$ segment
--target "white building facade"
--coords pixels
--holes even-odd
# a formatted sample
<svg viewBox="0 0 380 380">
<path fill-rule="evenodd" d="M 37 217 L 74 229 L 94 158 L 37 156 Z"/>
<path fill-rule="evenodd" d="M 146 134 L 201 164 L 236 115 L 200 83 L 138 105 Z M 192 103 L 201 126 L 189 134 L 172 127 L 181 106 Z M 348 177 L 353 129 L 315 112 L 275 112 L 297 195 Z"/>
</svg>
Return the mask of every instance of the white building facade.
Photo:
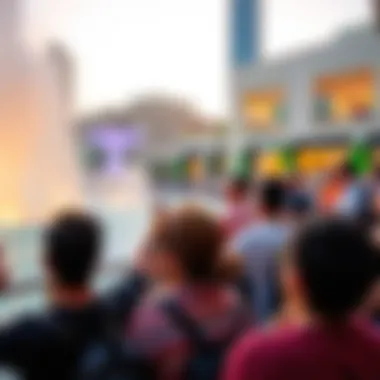
<svg viewBox="0 0 380 380">
<path fill-rule="evenodd" d="M 247 67 L 233 69 L 232 83 L 234 104 L 234 132 L 244 137 L 243 141 L 257 144 L 291 140 L 300 137 L 309 137 L 333 134 L 349 134 L 364 133 L 380 127 L 380 34 L 369 26 L 349 30 L 337 36 L 331 43 L 276 60 L 261 60 Z"/>
</svg>

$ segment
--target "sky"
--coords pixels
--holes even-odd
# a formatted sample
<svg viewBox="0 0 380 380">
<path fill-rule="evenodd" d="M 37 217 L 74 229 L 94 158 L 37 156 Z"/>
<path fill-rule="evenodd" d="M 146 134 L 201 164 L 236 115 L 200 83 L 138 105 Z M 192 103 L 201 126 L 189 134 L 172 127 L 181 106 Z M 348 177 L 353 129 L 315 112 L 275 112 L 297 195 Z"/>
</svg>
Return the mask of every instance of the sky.
<svg viewBox="0 0 380 380">
<path fill-rule="evenodd" d="M 188 100 L 207 114 L 214 116 L 225 116 L 228 111 L 227 100 L 228 48 L 227 44 L 228 24 L 227 0 L 28 0 L 26 32 L 31 42 L 38 44 L 51 40 L 59 40 L 65 44 L 73 57 L 76 71 L 76 103 L 78 111 L 90 111 L 98 107 L 117 105 L 133 100 L 137 96 L 152 92 L 161 92 L 178 95 Z M 262 34 L 263 56 L 270 58 L 280 54 L 328 39 L 347 25 L 360 23 L 370 19 L 370 0 L 262 0 Z"/>
</svg>

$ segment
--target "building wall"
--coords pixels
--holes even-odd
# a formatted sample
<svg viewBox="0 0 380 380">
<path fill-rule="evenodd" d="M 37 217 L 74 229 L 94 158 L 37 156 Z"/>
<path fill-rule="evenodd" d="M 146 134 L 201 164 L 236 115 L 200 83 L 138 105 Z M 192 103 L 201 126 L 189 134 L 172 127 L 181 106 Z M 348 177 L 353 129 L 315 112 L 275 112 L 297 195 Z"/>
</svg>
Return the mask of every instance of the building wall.
<svg viewBox="0 0 380 380">
<path fill-rule="evenodd" d="M 9 50 L 16 42 L 20 36 L 21 20 L 21 4 L 20 0 L 1 0 L 0 3 L 0 50 Z"/>
<path fill-rule="evenodd" d="M 338 74 L 355 70 L 365 67 L 371 68 L 375 75 L 376 100 L 374 113 L 370 120 L 346 126 L 344 130 L 348 130 L 372 128 L 376 125 L 380 127 L 380 39 L 378 34 L 368 27 L 349 31 L 335 39 L 331 44 L 323 46 L 275 61 L 262 61 L 245 69 L 238 69 L 234 70 L 235 105 L 236 123 L 241 123 L 244 118 L 241 111 L 241 100 L 245 93 L 252 91 L 264 89 L 276 86 L 283 89 L 285 96 L 285 102 L 287 106 L 287 119 L 284 125 L 277 126 L 276 131 L 270 132 L 250 130 L 250 134 L 260 136 L 267 135 L 272 138 L 281 136 L 292 137 L 302 134 L 314 134 L 320 132 L 336 131 L 335 125 L 318 125 L 314 117 L 314 104 L 315 100 L 312 89 L 317 78 L 329 74 Z"/>
</svg>

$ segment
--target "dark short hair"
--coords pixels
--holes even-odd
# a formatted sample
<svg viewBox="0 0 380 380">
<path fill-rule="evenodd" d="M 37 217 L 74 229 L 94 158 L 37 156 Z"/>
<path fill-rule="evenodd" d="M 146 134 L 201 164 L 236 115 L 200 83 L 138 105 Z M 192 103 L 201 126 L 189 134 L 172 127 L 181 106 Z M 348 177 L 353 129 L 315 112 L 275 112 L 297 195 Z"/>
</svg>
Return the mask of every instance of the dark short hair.
<svg viewBox="0 0 380 380">
<path fill-rule="evenodd" d="M 308 194 L 299 193 L 295 193 L 293 194 L 289 194 L 287 198 L 287 204 L 288 210 L 292 213 L 296 215 L 304 215 L 310 213 L 312 210 L 312 203 L 311 199 L 306 195 Z"/>
<path fill-rule="evenodd" d="M 294 248 L 295 262 L 303 280 L 310 305 L 314 311 L 327 318 L 338 318 L 345 317 L 355 310 L 370 287 L 375 275 L 375 251 L 368 237 L 351 221 L 342 219 L 317 220 L 303 228 L 296 239 Z"/>
<path fill-rule="evenodd" d="M 351 178 L 356 176 L 356 172 L 353 163 L 347 160 L 342 165 L 340 169 L 341 174 L 347 177 Z"/>
<path fill-rule="evenodd" d="M 217 276 L 219 271 L 222 253 L 222 248 L 224 241 L 224 235 L 222 227 L 216 217 L 202 208 L 195 206 L 187 206 L 175 212 L 163 222 L 155 234 L 154 241 L 157 246 L 163 247 L 175 255 L 178 260 L 187 279 L 191 281 L 199 281 L 212 280 Z"/>
<path fill-rule="evenodd" d="M 47 261 L 57 278 L 62 284 L 72 286 L 79 286 L 86 285 L 90 278 L 99 256 L 102 234 L 99 222 L 93 217 L 87 214 L 76 212 L 66 212 L 58 216 L 47 229 L 45 243 L 45 252 Z"/>
<path fill-rule="evenodd" d="M 274 213 L 280 212 L 285 208 L 286 202 L 286 188 L 284 184 L 281 180 L 273 179 L 263 182 L 260 191 L 260 202 L 267 212 Z"/>
</svg>

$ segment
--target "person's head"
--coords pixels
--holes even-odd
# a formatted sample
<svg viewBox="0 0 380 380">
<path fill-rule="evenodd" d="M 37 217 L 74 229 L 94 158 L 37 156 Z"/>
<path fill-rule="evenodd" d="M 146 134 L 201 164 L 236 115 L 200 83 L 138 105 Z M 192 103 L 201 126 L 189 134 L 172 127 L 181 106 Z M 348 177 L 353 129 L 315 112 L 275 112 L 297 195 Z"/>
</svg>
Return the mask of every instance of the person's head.
<svg viewBox="0 0 380 380">
<path fill-rule="evenodd" d="M 340 176 L 341 179 L 345 181 L 351 181 L 356 178 L 355 177 L 356 175 L 354 166 L 348 161 L 347 161 L 343 163 L 343 164 L 340 168 L 339 172 Z"/>
<path fill-rule="evenodd" d="M 228 201 L 233 202 L 237 202 L 244 201 L 248 198 L 250 190 L 250 184 L 248 180 L 246 178 L 242 177 L 234 177 L 228 181 L 226 188 L 226 197 Z"/>
<path fill-rule="evenodd" d="M 298 234 L 288 252 L 287 281 L 285 285 L 290 293 L 298 295 L 313 314 L 326 320 L 341 320 L 351 315 L 360 305 L 371 286 L 375 274 L 374 269 L 375 257 L 374 250 L 369 238 L 353 223 L 347 220 L 339 219 L 328 219 L 314 222 L 304 227 Z"/>
<path fill-rule="evenodd" d="M 187 283 L 198 282 L 202 282 L 213 280 L 217 275 L 219 264 L 223 254 L 224 238 L 223 230 L 216 217 L 203 209 L 198 207 L 185 207 L 173 213 L 159 225 L 154 234 L 152 243 L 155 257 L 155 270 L 157 275 L 162 281 Z"/>
<path fill-rule="evenodd" d="M 302 188 L 303 186 L 303 180 L 302 176 L 298 173 L 296 173 L 289 175 L 286 179 L 286 185 L 289 191 L 290 190 L 298 190 Z"/>
<path fill-rule="evenodd" d="M 292 220 L 296 222 L 303 222 L 307 220 L 310 216 L 312 211 L 312 203 L 310 198 L 306 194 L 302 193 L 297 193 L 288 195 L 287 206 L 288 212 Z"/>
<path fill-rule="evenodd" d="M 272 179 L 262 182 L 259 194 L 259 204 L 263 212 L 268 216 L 276 216 L 280 214 L 284 211 L 286 204 L 286 188 L 284 184 L 281 180 L 276 179 Z"/>
<path fill-rule="evenodd" d="M 66 212 L 56 217 L 47 229 L 44 243 L 45 257 L 45 262 L 50 286 L 62 289 L 84 289 L 88 287 L 95 268 L 98 262 L 101 245 L 102 233 L 101 228 L 97 220 L 91 216 L 80 212 Z"/>
</svg>

